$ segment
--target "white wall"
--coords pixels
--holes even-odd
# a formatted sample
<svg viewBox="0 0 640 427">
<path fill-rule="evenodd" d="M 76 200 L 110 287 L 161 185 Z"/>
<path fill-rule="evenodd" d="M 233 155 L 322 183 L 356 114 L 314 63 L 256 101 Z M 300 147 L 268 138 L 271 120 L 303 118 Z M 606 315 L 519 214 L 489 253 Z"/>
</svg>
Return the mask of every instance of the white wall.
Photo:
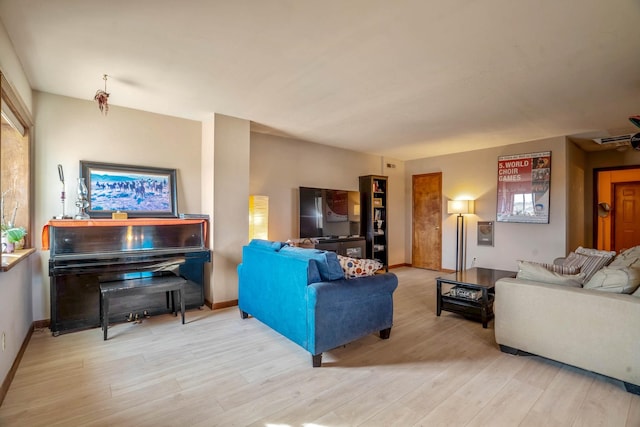
<svg viewBox="0 0 640 427">
<path fill-rule="evenodd" d="M 373 174 L 389 176 L 389 199 L 388 203 L 389 227 L 389 265 L 404 263 L 404 184 L 404 163 L 400 161 L 298 140 L 257 133 L 251 133 L 251 153 L 250 194 L 269 196 L 269 239 L 282 241 L 298 238 L 299 234 L 298 213 L 298 187 L 303 186 L 358 191 L 359 187 L 359 176 Z M 386 162 L 397 165 L 394 169 L 386 168 Z"/>
<path fill-rule="evenodd" d="M 442 188 L 443 194 L 442 209 L 443 213 L 442 241 L 442 268 L 455 270 L 456 215 L 446 215 L 446 201 L 466 196 L 475 200 L 475 215 L 466 215 L 467 255 L 467 267 L 471 266 L 473 258 L 477 258 L 476 266 L 512 270 L 517 270 L 517 260 L 525 260 L 551 262 L 554 258 L 566 255 L 566 238 L 567 234 L 566 187 L 567 183 L 566 162 L 566 143 L 564 137 L 560 137 L 507 146 L 410 161 L 405 162 L 408 195 L 405 204 L 407 215 L 406 239 L 408 243 L 407 262 L 411 260 L 411 202 L 410 192 L 412 176 L 418 174 L 442 172 L 443 180 Z M 497 189 L 497 162 L 499 156 L 544 151 L 552 151 L 550 218 L 550 224 L 494 223 L 494 247 L 477 245 L 477 221 L 496 221 Z"/>
<path fill-rule="evenodd" d="M 0 348 L 0 381 L 4 381 L 30 329 L 34 319 L 32 307 L 32 276 L 33 266 L 37 263 L 32 257 L 22 261 L 9 271 L 0 273 L 0 333 L 0 337 L 5 334 L 6 348 L 3 352 Z M 0 68 L 6 79 L 21 98 L 25 108 L 32 113 L 32 95 L 30 86 L 4 27 L 0 21 Z"/>
<path fill-rule="evenodd" d="M 79 161 L 83 160 L 177 169 L 178 212 L 200 212 L 200 182 L 201 122 L 165 116 L 111 105 L 108 116 L 101 115 L 94 101 L 75 99 L 36 91 L 34 98 L 34 117 L 36 124 L 35 194 L 36 234 L 55 215 L 61 212 L 60 193 L 61 185 L 58 179 L 57 165 L 61 164 L 64 168 L 67 194 L 67 213 L 76 213 L 75 198 L 77 186 L 76 179 L 79 175 Z M 48 251 L 39 251 L 40 269 L 35 273 L 39 282 L 34 285 L 34 315 L 36 320 L 49 318 Z M 39 234 L 33 238 L 37 248 L 41 248 Z"/>
<path fill-rule="evenodd" d="M 407 188 L 405 181 L 405 162 L 396 159 L 383 157 L 381 160 L 382 164 L 381 167 L 382 175 L 388 176 L 387 189 L 387 213 L 389 248 L 389 265 L 392 266 L 402 265 L 406 263 L 406 247 L 405 230 L 407 225 L 405 211 L 404 213 Z M 388 163 L 396 167 L 387 167 Z M 407 191 L 411 192 L 411 186 L 409 186 Z"/>
<path fill-rule="evenodd" d="M 203 158 L 203 163 L 213 163 L 213 232 L 212 237 L 213 261 L 213 270 L 210 293 L 210 300 L 214 305 L 227 303 L 238 298 L 238 286 L 237 265 L 242 261 L 242 247 L 246 242 L 248 234 L 249 171 L 250 121 L 218 114 L 213 116 L 213 124 L 203 125 L 204 133 L 207 137 L 213 136 L 213 141 L 203 141 L 203 145 L 213 146 L 206 151 L 214 158 Z M 205 195 L 203 199 L 211 200 L 209 195 Z"/>
<path fill-rule="evenodd" d="M 0 272 L 0 299 L 1 303 L 0 318 L 0 337 L 4 332 L 6 349 L 0 349 L 0 381 L 4 381 L 30 329 L 34 319 L 32 309 L 32 297 L 31 286 L 32 268 L 35 263 L 33 257 L 23 260 L 10 270 L 5 272 Z"/>
<path fill-rule="evenodd" d="M 200 212 L 207 215 L 208 213 L 210 220 L 214 218 L 214 154 L 215 132 L 215 121 L 213 115 L 209 119 L 202 122 L 201 163 L 201 207 Z M 213 278 L 213 262 L 205 263 L 205 288 L 204 297 L 206 303 L 213 303 L 213 291 L 211 285 Z M 210 227 L 208 231 L 208 247 L 212 252 L 214 248 L 214 244 L 211 227 L 215 223 L 211 220 L 209 221 Z"/>
<path fill-rule="evenodd" d="M 566 251 L 567 253 L 581 245 L 587 247 L 593 247 L 593 242 L 592 233 L 587 230 L 586 199 L 592 199 L 592 197 L 587 197 L 585 193 L 586 182 L 593 179 L 592 173 L 587 176 L 586 165 L 586 153 L 574 144 L 568 141 L 567 146 L 567 216 L 572 219 L 567 224 L 567 244 Z"/>
<path fill-rule="evenodd" d="M 15 51 L 3 24 L 0 21 L 0 69 L 7 80 L 19 95 L 22 101 L 29 112 L 33 112 L 32 105 L 32 91 L 30 85 Z"/>
</svg>

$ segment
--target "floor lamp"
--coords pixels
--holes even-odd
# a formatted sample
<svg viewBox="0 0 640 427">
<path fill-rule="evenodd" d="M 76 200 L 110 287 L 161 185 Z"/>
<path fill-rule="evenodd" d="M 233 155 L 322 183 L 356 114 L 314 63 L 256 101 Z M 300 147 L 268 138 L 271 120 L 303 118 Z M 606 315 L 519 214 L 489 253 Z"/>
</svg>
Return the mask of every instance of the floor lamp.
<svg viewBox="0 0 640 427">
<path fill-rule="evenodd" d="M 268 230 L 269 198 L 268 196 L 256 195 L 251 195 L 249 199 L 249 239 L 261 239 L 268 240 Z"/>
<path fill-rule="evenodd" d="M 456 272 L 464 270 L 465 250 L 464 215 L 473 213 L 474 204 L 474 200 L 455 200 L 451 201 L 448 201 L 448 214 L 457 214 L 456 221 Z"/>
</svg>

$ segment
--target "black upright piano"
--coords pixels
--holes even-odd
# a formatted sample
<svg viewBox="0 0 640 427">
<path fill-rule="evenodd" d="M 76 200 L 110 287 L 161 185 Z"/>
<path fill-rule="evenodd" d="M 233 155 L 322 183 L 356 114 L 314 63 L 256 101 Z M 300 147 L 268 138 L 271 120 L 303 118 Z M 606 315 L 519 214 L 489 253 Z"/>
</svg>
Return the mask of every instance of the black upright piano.
<svg viewBox="0 0 640 427">
<path fill-rule="evenodd" d="M 204 285 L 205 263 L 210 262 L 211 256 L 206 244 L 207 220 L 159 219 L 135 219 L 126 220 L 101 219 L 80 221 L 66 220 L 55 220 L 46 225 L 43 234 L 43 246 L 50 249 L 49 269 L 50 287 L 51 330 L 53 335 L 100 326 L 100 283 L 132 279 L 163 277 L 169 275 L 178 275 L 187 279 L 185 303 L 187 309 L 204 306 Z M 159 293 L 112 299 L 109 316 L 112 322 L 125 321 L 131 313 L 165 314 L 171 311 L 168 295 Z"/>
</svg>

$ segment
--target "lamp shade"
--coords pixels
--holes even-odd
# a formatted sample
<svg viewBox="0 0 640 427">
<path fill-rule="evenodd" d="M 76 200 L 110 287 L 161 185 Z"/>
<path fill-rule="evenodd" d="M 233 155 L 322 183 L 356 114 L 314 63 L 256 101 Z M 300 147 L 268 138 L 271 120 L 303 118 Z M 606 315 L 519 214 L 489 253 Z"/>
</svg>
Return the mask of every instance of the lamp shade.
<svg viewBox="0 0 640 427">
<path fill-rule="evenodd" d="M 249 239 L 261 239 L 268 240 L 268 206 L 269 200 L 268 196 L 252 195 L 249 200 Z"/>
<path fill-rule="evenodd" d="M 474 211 L 474 200 L 452 200 L 447 203 L 447 210 L 448 214 L 472 214 Z"/>
</svg>

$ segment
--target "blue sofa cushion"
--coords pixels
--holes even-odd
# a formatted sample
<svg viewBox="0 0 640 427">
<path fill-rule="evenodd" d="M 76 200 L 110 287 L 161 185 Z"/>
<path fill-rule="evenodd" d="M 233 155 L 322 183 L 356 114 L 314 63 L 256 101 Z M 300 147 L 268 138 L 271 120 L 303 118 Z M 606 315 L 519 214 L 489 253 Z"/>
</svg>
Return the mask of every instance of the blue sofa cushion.
<svg viewBox="0 0 640 427">
<path fill-rule="evenodd" d="M 286 246 L 286 243 L 281 242 L 264 240 L 260 239 L 252 239 L 248 246 L 264 248 L 265 249 L 269 249 L 273 251 L 278 251 L 284 246 Z"/>
<path fill-rule="evenodd" d="M 327 281 L 342 279 L 345 277 L 341 266 L 338 260 L 336 253 L 328 251 L 324 251 L 315 249 L 302 248 L 289 246 L 286 246 L 281 248 L 279 252 L 284 255 L 290 256 L 301 259 L 313 260 L 316 262 L 321 279 Z"/>
</svg>

